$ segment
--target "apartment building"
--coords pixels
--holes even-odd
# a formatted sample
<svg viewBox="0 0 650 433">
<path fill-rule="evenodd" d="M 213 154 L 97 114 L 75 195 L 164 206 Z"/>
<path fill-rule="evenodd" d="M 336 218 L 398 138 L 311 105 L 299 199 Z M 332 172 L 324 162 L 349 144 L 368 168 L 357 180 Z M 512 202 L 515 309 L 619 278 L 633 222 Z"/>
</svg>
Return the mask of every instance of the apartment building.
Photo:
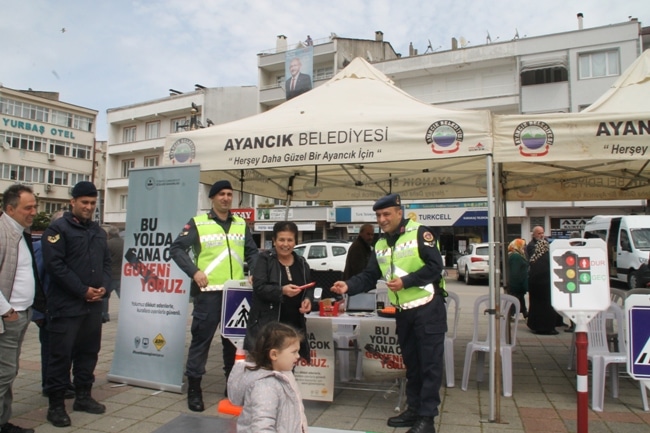
<svg viewBox="0 0 650 433">
<path fill-rule="evenodd" d="M 105 223 L 116 225 L 123 228 L 126 220 L 126 206 L 128 194 L 128 175 L 132 168 L 161 166 L 166 136 L 177 131 L 204 128 L 257 114 L 258 91 L 256 86 L 219 88 L 209 88 L 197 84 L 194 90 L 187 92 L 170 89 L 169 96 L 155 100 L 115 108 L 107 109 L 108 139 L 106 150 L 106 195 L 104 215 Z M 207 192 L 203 190 L 198 207 L 207 210 L 210 206 L 206 196 Z"/>
<path fill-rule="evenodd" d="M 329 37 L 319 38 L 309 43 L 313 43 L 313 71 L 307 71 L 312 77 L 314 87 L 321 85 L 331 78 L 357 56 L 365 58 L 370 62 L 378 62 L 388 60 L 398 59 L 399 55 L 395 51 L 390 43 L 383 40 L 383 32 L 376 30 L 374 39 L 357 39 L 340 37 L 333 33 Z M 289 43 L 285 35 L 278 35 L 276 42 L 276 47 L 262 51 L 258 55 L 259 96 L 260 112 L 264 112 L 280 104 L 286 100 L 286 92 L 285 85 L 287 77 L 285 73 L 288 51 L 306 48 L 305 42 L 301 41 Z"/>
<path fill-rule="evenodd" d="M 21 183 L 32 186 L 38 198 L 39 212 L 44 212 L 49 215 L 69 205 L 71 188 L 78 182 L 84 180 L 95 181 L 94 173 L 95 161 L 95 131 L 97 111 L 60 101 L 58 92 L 11 89 L 0 85 L 0 194 L 12 184 Z"/>
</svg>

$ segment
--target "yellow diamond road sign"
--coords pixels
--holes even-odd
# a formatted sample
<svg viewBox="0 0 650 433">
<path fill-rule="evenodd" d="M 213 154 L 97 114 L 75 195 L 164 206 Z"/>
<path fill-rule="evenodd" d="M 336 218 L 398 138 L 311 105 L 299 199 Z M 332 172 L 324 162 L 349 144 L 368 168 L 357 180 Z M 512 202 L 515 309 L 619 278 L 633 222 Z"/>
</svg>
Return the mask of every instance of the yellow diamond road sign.
<svg viewBox="0 0 650 433">
<path fill-rule="evenodd" d="M 166 343 L 166 341 L 162 335 L 162 334 L 159 333 L 154 339 L 153 342 L 154 345 L 157 349 L 159 352 Z"/>
</svg>

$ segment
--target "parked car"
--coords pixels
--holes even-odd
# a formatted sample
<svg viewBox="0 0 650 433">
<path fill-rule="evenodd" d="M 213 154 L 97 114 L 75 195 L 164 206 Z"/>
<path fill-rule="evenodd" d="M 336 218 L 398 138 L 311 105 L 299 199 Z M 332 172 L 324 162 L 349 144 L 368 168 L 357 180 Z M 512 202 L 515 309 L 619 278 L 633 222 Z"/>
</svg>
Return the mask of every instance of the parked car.
<svg viewBox="0 0 650 433">
<path fill-rule="evenodd" d="M 312 270 L 323 271 L 333 270 L 342 272 L 344 269 L 348 250 L 352 242 L 341 240 L 316 240 L 318 241 L 307 242 L 298 245 L 293 249 L 297 254 L 305 257 L 309 265 Z"/>
<path fill-rule="evenodd" d="M 470 244 L 468 249 L 464 255 L 460 256 L 457 260 L 457 264 L 458 280 L 463 280 L 469 285 L 478 280 L 486 280 L 489 276 L 489 243 L 480 243 L 478 244 Z"/>
</svg>

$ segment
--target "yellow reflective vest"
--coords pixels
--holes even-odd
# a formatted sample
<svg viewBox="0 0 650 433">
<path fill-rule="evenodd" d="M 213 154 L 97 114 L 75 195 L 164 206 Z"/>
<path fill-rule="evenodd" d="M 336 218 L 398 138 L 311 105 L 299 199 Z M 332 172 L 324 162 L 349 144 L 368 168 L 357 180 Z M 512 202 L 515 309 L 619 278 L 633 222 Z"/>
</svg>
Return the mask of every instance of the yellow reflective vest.
<svg viewBox="0 0 650 433">
<path fill-rule="evenodd" d="M 196 264 L 208 277 L 208 286 L 200 290 L 205 291 L 220 290 L 224 282 L 231 280 L 240 280 L 245 278 L 244 271 L 244 254 L 246 223 L 244 219 L 233 215 L 229 231 L 225 232 L 221 225 L 216 222 L 206 214 L 193 217 L 198 232 L 201 249 L 199 253 L 195 252 Z"/>
</svg>

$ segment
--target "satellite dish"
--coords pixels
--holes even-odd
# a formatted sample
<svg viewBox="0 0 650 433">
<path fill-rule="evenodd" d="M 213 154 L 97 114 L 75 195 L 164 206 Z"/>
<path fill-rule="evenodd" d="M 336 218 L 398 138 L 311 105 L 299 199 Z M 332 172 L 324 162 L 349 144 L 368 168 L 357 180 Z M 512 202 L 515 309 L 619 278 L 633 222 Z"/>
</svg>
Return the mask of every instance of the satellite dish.
<svg viewBox="0 0 650 433">
<path fill-rule="evenodd" d="M 3 150 L 9 150 L 10 148 L 10 147 L 9 143 L 5 142 L 3 142 L 2 145 Z"/>
<path fill-rule="evenodd" d="M 467 46 L 469 42 L 467 41 L 465 37 L 461 36 L 459 39 L 460 44 L 462 48 L 466 47 Z"/>
<path fill-rule="evenodd" d="M 428 45 L 426 51 L 423 53 L 426 54 L 429 52 L 433 52 L 435 51 L 432 46 L 430 39 L 428 39 Z"/>
</svg>

